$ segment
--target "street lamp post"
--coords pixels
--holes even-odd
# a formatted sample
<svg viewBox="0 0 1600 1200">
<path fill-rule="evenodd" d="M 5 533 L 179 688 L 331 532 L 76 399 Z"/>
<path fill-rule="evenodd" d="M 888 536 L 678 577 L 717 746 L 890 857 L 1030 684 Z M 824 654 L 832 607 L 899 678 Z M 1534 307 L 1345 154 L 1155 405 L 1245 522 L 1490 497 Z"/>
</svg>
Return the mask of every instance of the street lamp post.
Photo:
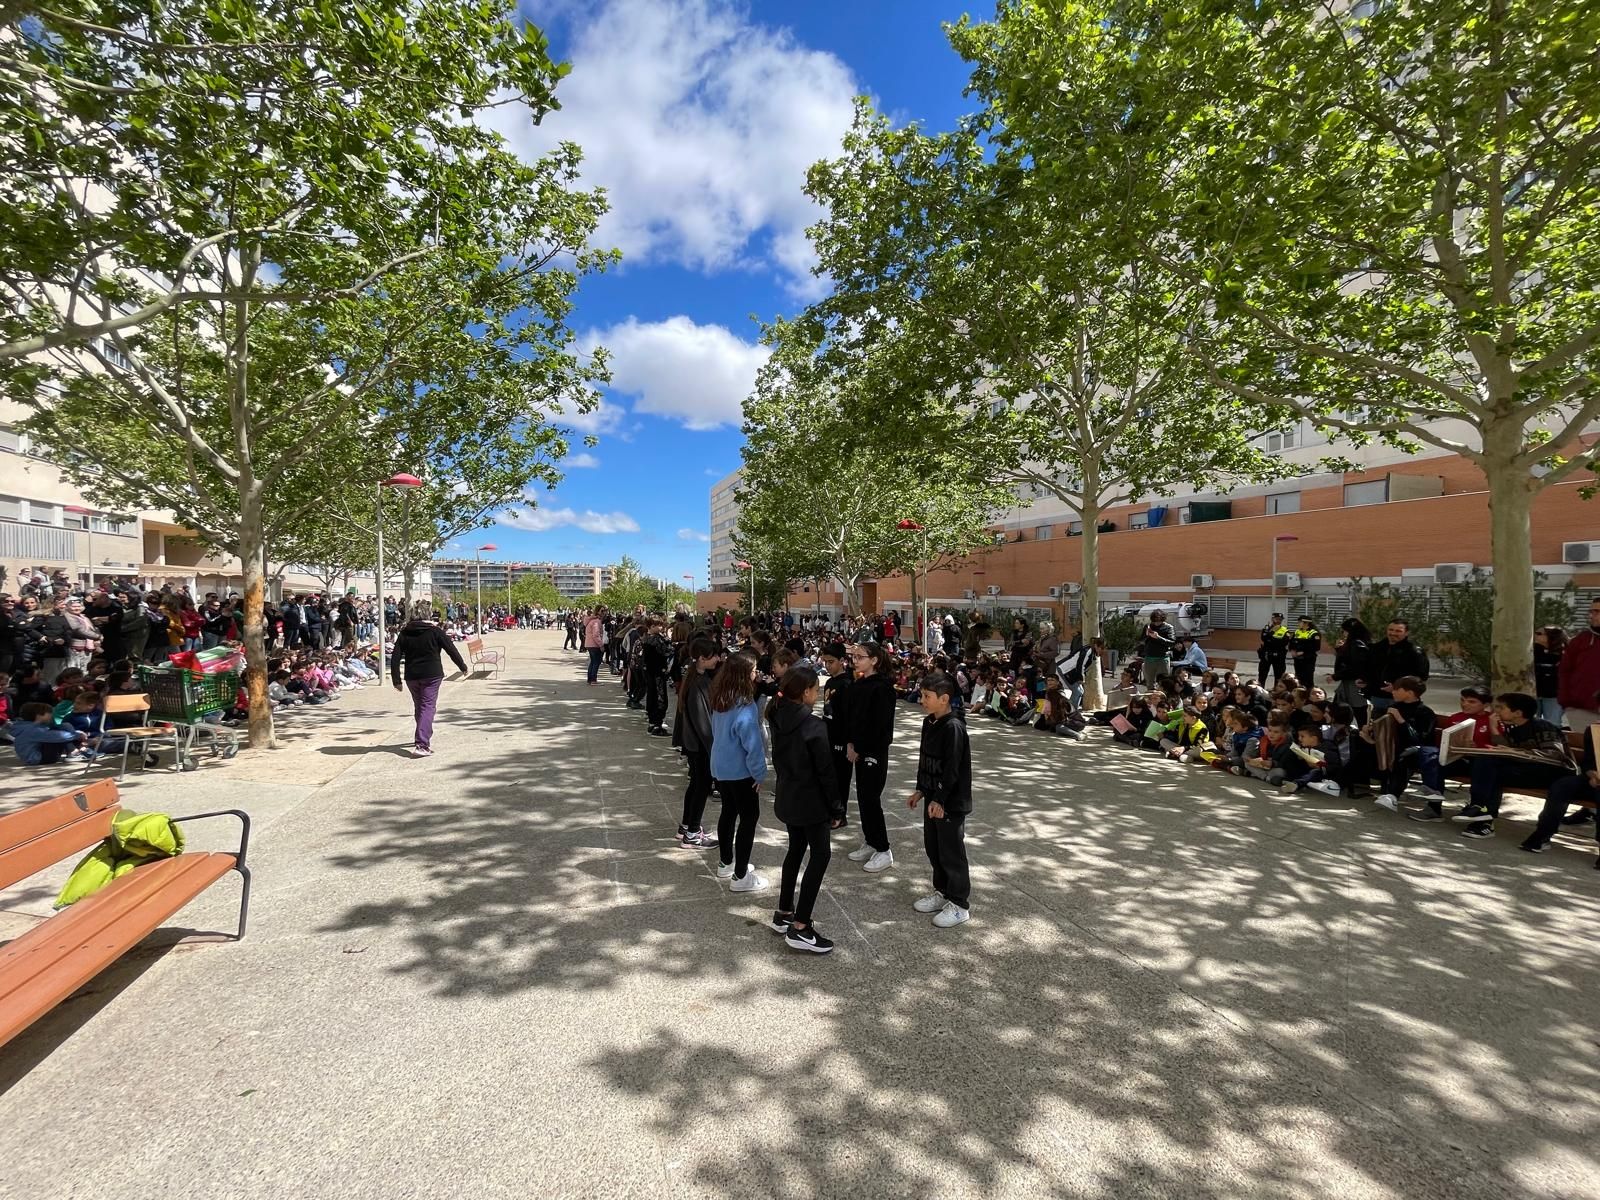
<svg viewBox="0 0 1600 1200">
<path fill-rule="evenodd" d="M 422 480 L 408 474 L 398 473 L 377 485 L 377 505 L 375 517 L 375 529 L 377 558 L 375 583 L 376 587 L 378 674 L 380 680 L 384 677 L 386 632 L 385 625 L 385 586 L 383 532 L 383 489 L 388 488 L 399 488 L 409 494 L 410 490 L 422 486 Z"/>
<path fill-rule="evenodd" d="M 475 581 L 477 594 L 476 631 L 480 638 L 483 634 L 483 618 L 481 572 L 481 552 L 494 552 L 498 547 L 494 544 L 486 544 L 475 548 Z"/>
<path fill-rule="evenodd" d="M 1296 535 L 1279 534 L 1275 536 L 1272 545 L 1272 573 L 1270 595 L 1273 608 L 1275 610 L 1278 597 L 1278 554 L 1279 544 L 1285 542 L 1291 542 L 1299 540 Z"/>
</svg>

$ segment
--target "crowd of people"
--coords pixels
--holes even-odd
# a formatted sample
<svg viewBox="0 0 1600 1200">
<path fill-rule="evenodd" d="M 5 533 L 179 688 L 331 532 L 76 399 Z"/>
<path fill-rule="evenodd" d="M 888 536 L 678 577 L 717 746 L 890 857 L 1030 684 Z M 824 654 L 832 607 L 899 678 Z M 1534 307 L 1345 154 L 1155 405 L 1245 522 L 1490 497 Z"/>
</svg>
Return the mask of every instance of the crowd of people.
<svg viewBox="0 0 1600 1200">
<path fill-rule="evenodd" d="M 16 594 L 0 594 L 0 744 L 11 744 L 17 761 L 32 767 L 80 761 L 123 750 L 118 730 L 142 723 L 140 712 L 106 713 L 106 697 L 144 693 L 139 668 L 165 665 L 176 655 L 241 646 L 244 618 L 242 597 L 207 591 L 198 599 L 180 585 L 143 590 L 131 582 L 109 582 L 93 587 L 76 586 L 63 574 L 37 570 L 22 577 Z M 345 691 L 377 682 L 376 599 L 351 592 L 341 596 L 292 594 L 264 606 L 268 701 L 276 709 L 327 704 Z M 245 720 L 248 706 L 243 686 L 208 718 L 226 724 Z"/>
<path fill-rule="evenodd" d="M 1107 661 L 1106 646 L 1017 617 L 999 634 L 979 615 L 944 614 L 919 638 L 893 616 L 845 618 L 765 613 L 736 622 L 732 614 L 577 611 L 559 614 L 567 648 L 585 653 L 590 686 L 607 670 L 622 681 L 628 707 L 644 711 L 647 734 L 670 738 L 686 760 L 688 778 L 676 838 L 685 847 L 718 852 L 717 873 L 737 892 L 762 891 L 769 883 L 749 862 L 769 758 L 776 772 L 773 809 L 790 838 L 772 925 L 800 950 L 831 947 L 812 925 L 812 906 L 829 860 L 829 833 L 848 824 L 848 800 L 853 782 L 862 843 L 847 858 L 872 874 L 895 863 L 883 806 L 898 703 L 915 701 L 926 713 L 912 805 L 921 805 L 934 890 L 915 905 L 945 928 L 970 919 L 970 885 L 961 830 L 972 800 L 967 721 L 979 719 L 1081 742 L 1092 729 L 1110 743 L 1263 783 L 1284 794 L 1364 799 L 1420 822 L 1458 822 L 1464 838 L 1492 838 L 1503 798 L 1513 788 L 1545 795 L 1539 819 L 1520 848 L 1542 853 L 1562 825 L 1592 824 L 1600 790 L 1593 727 L 1600 726 L 1600 600 L 1579 632 L 1540 629 L 1535 648 L 1535 693 L 1501 692 L 1469 685 L 1438 711 L 1426 702 L 1431 662 L 1398 619 L 1374 636 L 1357 617 L 1344 621 L 1331 643 L 1332 667 L 1322 671 L 1323 635 L 1309 619 L 1290 625 L 1277 613 L 1261 631 L 1254 675 L 1211 667 L 1198 639 L 1178 632 L 1161 609 L 1149 613 L 1134 654 L 1101 704 L 1085 708 L 1086 683 Z M 703 816 L 713 794 L 722 802 L 716 830 L 706 830 Z M 1469 746 L 1441 740 L 1471 723 Z M 1460 804 L 1447 810 L 1450 783 L 1466 788 Z"/>
</svg>

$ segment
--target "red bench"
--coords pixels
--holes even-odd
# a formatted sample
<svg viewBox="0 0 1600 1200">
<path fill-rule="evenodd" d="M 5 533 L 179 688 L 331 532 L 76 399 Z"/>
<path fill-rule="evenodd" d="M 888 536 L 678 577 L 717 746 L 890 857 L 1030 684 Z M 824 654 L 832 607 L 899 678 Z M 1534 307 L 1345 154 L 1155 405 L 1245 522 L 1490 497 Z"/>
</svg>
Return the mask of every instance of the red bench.
<svg viewBox="0 0 1600 1200">
<path fill-rule="evenodd" d="M 251 881 L 245 860 L 251 821 L 238 809 L 174 818 L 179 824 L 222 816 L 237 816 L 243 827 L 237 852 L 188 852 L 140 866 L 0 947 L 0 1047 L 86 984 L 228 871 L 238 871 L 243 881 L 237 938 L 245 936 Z M 84 852 L 107 837 L 120 806 L 116 782 L 108 779 L 0 817 L 0 890 L 6 889 L 76 853 Z"/>
</svg>

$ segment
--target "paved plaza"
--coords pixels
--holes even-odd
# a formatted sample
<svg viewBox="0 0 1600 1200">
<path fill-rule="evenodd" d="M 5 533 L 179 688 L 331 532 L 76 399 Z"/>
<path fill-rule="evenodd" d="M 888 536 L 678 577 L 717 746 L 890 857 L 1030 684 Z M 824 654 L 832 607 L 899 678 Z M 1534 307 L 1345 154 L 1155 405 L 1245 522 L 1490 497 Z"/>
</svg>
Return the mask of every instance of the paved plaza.
<svg viewBox="0 0 1600 1200">
<path fill-rule="evenodd" d="M 1481 844 L 1350 801 L 1294 798 L 1122 749 L 976 723 L 973 922 L 939 932 L 909 907 L 927 888 L 920 833 L 901 802 L 890 810 L 897 865 L 874 877 L 843 858 L 856 841 L 838 835 L 816 922 L 839 946 L 827 959 L 789 951 L 764 923 L 774 905 L 782 828 L 765 823 L 754 856 L 775 890 L 737 897 L 714 877 L 715 856 L 675 848 L 681 760 L 609 686 L 590 688 L 557 633 L 506 634 L 507 675 L 446 684 L 434 759 L 408 758 L 409 713 L 395 691 L 373 687 L 285 723 L 286 749 L 180 775 L 154 773 L 129 782 L 129 806 L 179 812 L 238 805 L 255 814 L 253 923 L 246 938 L 140 949 L 0 1053 L 0 1197 L 782 1197 L 1600 1197 L 1600 883 L 1591 842 L 1568 834 L 1543 858 L 1518 853 L 1516 820 Z M 231 929 L 239 883 L 230 875 L 176 919 L 196 932 Z M 36 887 L 6 894 L 0 939 L 43 916 L 65 867 Z M 903 705 L 886 800 L 910 790 L 918 713 Z M 4 807 L 47 791 L 8 771 Z M 200 847 L 228 845 L 221 828 L 195 832 Z"/>
</svg>

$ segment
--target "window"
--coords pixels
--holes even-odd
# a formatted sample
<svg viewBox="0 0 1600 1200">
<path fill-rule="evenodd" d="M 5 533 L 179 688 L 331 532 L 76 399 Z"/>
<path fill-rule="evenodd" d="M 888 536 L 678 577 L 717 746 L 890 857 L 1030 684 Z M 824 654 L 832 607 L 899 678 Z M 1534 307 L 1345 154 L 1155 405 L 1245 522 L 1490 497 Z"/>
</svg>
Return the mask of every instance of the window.
<svg viewBox="0 0 1600 1200">
<path fill-rule="evenodd" d="M 18 521 L 22 520 L 22 508 L 20 500 L 9 497 L 0 497 L 0 519 Z"/>
<path fill-rule="evenodd" d="M 1383 479 L 1357 483 L 1346 484 L 1344 488 L 1344 506 L 1350 507 L 1382 503 L 1388 500 L 1388 479 Z"/>
<path fill-rule="evenodd" d="M 1050 540 L 1053 534 L 1052 526 L 1048 525 L 1041 525 L 1034 528 L 1034 540 L 1039 541 Z"/>
<path fill-rule="evenodd" d="M 1067 531 L 1069 536 L 1081 536 L 1084 530 L 1083 520 L 1075 520 L 1068 523 Z"/>
<path fill-rule="evenodd" d="M 0 450 L 22 453 L 24 449 L 22 435 L 12 426 L 0 426 Z"/>
<path fill-rule="evenodd" d="M 49 525 L 59 525 L 59 511 L 55 505 L 34 502 L 29 504 L 29 521 L 34 524 Z"/>
<path fill-rule="evenodd" d="M 1269 494 L 1266 498 L 1266 514 L 1271 515 L 1277 515 L 1291 513 L 1297 513 L 1301 511 L 1301 494 L 1297 491 L 1274 494 Z"/>
<path fill-rule="evenodd" d="M 78 530 L 85 529 L 87 518 L 86 514 L 74 513 L 69 512 L 64 514 L 62 522 L 63 527 Z"/>
<path fill-rule="evenodd" d="M 1269 434 L 1266 439 L 1266 449 L 1270 452 L 1276 452 L 1293 448 L 1296 443 L 1296 431 L 1291 430 L 1280 433 Z"/>
<path fill-rule="evenodd" d="M 1130 530 L 1144 529 L 1148 528 L 1149 520 L 1149 516 L 1148 511 L 1130 515 L 1128 526 Z"/>
</svg>

